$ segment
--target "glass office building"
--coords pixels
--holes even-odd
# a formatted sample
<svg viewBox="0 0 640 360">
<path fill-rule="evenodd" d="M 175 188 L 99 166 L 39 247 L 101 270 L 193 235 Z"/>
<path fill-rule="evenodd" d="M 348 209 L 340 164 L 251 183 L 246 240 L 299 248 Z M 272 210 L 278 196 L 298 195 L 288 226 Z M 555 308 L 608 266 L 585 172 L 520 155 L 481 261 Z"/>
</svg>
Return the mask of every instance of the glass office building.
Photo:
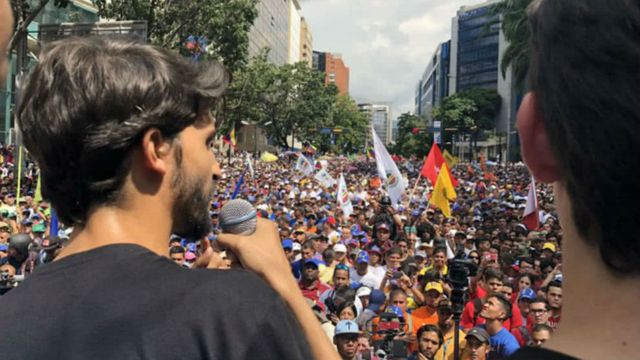
<svg viewBox="0 0 640 360">
<path fill-rule="evenodd" d="M 258 14 L 249 33 L 249 56 L 255 56 L 265 48 L 269 48 L 268 61 L 277 65 L 283 65 L 287 63 L 289 58 L 289 27 L 290 7 L 289 0 L 260 0 L 257 6 Z"/>
</svg>

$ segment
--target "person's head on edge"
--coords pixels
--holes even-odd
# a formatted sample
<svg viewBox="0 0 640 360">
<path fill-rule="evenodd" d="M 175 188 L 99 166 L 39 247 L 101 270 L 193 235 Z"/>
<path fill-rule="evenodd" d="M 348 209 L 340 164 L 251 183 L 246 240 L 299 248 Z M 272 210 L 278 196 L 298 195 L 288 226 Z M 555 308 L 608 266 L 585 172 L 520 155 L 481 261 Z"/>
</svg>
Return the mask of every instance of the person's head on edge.
<svg viewBox="0 0 640 360">
<path fill-rule="evenodd" d="M 13 12 L 9 0 L 0 0 L 0 87 L 4 87 L 8 69 L 8 47 L 11 37 L 13 29 Z"/>
<path fill-rule="evenodd" d="M 444 337 L 440 329 L 436 325 L 428 324 L 429 325 L 424 325 L 418 329 L 417 334 L 418 347 L 418 351 L 425 357 L 430 360 L 434 358 L 435 354 L 442 345 L 444 341 Z"/>
<path fill-rule="evenodd" d="M 627 155 L 640 153 L 640 95 L 638 78 L 640 70 L 640 5 L 637 1 L 617 0 L 609 1 L 583 0 L 549 1 L 535 1 L 528 11 L 532 32 L 532 60 L 529 72 L 530 93 L 526 95 L 519 110 L 517 123 L 523 159 L 535 178 L 543 183 L 554 183 L 555 203 L 565 234 L 575 234 L 580 240 L 593 245 L 605 268 L 617 275 L 640 274 L 640 264 L 637 260 L 640 252 L 640 244 L 635 239 L 637 216 L 639 212 L 640 185 L 632 175 L 640 172 L 640 163 L 635 156 Z M 598 168 L 599 176 L 592 176 L 593 168 Z M 572 236 L 566 236 L 564 241 L 572 241 Z M 560 19 L 572 19 L 568 23 Z"/>
<path fill-rule="evenodd" d="M 485 360 L 488 356 L 491 349 L 490 342 L 490 336 L 484 328 L 480 327 L 477 327 L 470 329 L 465 338 L 467 342 L 463 351 L 462 359 L 477 360 Z"/>
<path fill-rule="evenodd" d="M 358 341 L 360 333 L 357 323 L 352 320 L 341 320 L 336 324 L 333 341 L 342 359 L 352 359 L 357 355 Z"/>
<path fill-rule="evenodd" d="M 553 333 L 553 329 L 549 325 L 545 324 L 537 324 L 533 326 L 531 334 L 530 346 L 537 347 L 541 347 L 545 342 L 551 338 L 551 334 Z"/>
<path fill-rule="evenodd" d="M 195 239 L 204 237 L 210 230 L 209 204 L 215 181 L 220 177 L 221 171 L 212 150 L 216 127 L 210 110 L 228 86 L 229 76 L 220 64 L 212 62 L 194 62 L 161 48 L 141 43 L 133 39 L 97 37 L 73 37 L 50 43 L 42 51 L 39 60 L 26 85 L 18 119 L 26 147 L 39 164 L 42 176 L 42 193 L 49 199 L 63 223 L 85 225 L 90 215 L 100 208 L 122 206 L 125 198 L 129 206 L 144 196 L 147 204 L 152 197 L 171 218 L 171 232 Z"/>
</svg>

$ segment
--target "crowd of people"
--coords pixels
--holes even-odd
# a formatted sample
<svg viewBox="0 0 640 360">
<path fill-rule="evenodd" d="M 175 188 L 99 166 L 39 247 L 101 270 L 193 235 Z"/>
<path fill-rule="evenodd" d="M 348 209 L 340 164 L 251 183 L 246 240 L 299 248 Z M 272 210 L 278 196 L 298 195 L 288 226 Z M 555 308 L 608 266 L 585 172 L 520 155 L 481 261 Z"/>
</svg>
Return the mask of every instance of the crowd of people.
<svg viewBox="0 0 640 360">
<path fill-rule="evenodd" d="M 311 176 L 305 176 L 295 165 L 300 153 L 286 152 L 275 162 L 252 161 L 246 153 L 223 160 L 230 162 L 217 186 L 209 212 L 213 231 L 204 239 L 185 239 L 173 235 L 169 242 L 169 257 L 181 266 L 189 268 L 203 267 L 197 261 L 209 246 L 220 259 L 218 268 L 232 268 L 231 256 L 215 246 L 220 229 L 218 215 L 223 205 L 235 196 L 247 200 L 256 207 L 258 216 L 277 222 L 284 252 L 291 263 L 291 271 L 325 331 L 344 359 L 406 358 L 425 359 L 453 359 L 456 347 L 463 359 L 499 358 L 510 355 L 523 346 L 541 346 L 559 325 L 562 307 L 561 230 L 554 210 L 552 194 L 546 186 L 538 186 L 540 228 L 529 229 L 521 223 L 530 177 L 523 164 L 496 165 L 482 168 L 476 162 L 454 166 L 452 174 L 458 179 L 457 198 L 452 204 L 452 216 L 447 218 L 428 202 L 433 185 L 419 175 L 421 165 L 418 159 L 399 159 L 398 163 L 409 186 L 399 204 L 392 204 L 375 172 L 375 160 L 364 157 L 324 156 L 314 160 L 316 171 L 326 170 L 335 180 L 344 175 L 353 212 L 346 216 L 336 199 L 337 184 L 326 188 Z M 51 210 L 45 200 L 34 201 L 36 169 L 26 180 L 19 200 L 12 190 L 13 170 L 4 172 L 0 214 L 0 268 L 3 274 L 2 293 L 9 291 L 36 268 L 52 260 L 68 239 L 71 231 L 61 224 L 56 234 L 51 233 Z M 451 266 L 461 266 L 469 271 L 464 303 L 456 304 L 452 293 L 455 287 L 450 274 Z M 458 332 L 459 346 L 454 346 L 454 336 Z M 13 165 L 7 161 L 2 169 L 12 169 Z"/>
<path fill-rule="evenodd" d="M 552 193 L 547 186 L 538 186 L 540 227 L 530 230 L 521 223 L 530 177 L 523 164 L 498 165 L 483 169 L 476 163 L 455 165 L 453 173 L 458 180 L 457 199 L 452 205 L 452 217 L 448 218 L 428 203 L 432 184 L 418 176 L 422 163 L 417 159 L 398 159 L 409 186 L 400 204 L 392 204 L 376 174 L 374 158 L 331 156 L 318 157 L 315 162 L 316 171 L 326 170 L 335 180 L 344 175 L 353 212 L 346 217 L 336 198 L 337 184 L 326 188 L 311 176 L 305 176 L 295 165 L 299 153 L 282 154 L 277 162 L 250 161 L 244 154 L 223 160 L 226 167 L 210 209 L 213 232 L 204 243 L 215 244 L 220 208 L 235 195 L 255 205 L 259 216 L 277 222 L 284 251 L 291 264 L 291 271 L 326 333 L 344 359 L 368 359 L 383 358 L 448 359 L 454 359 L 454 333 L 459 332 L 459 351 L 463 359 L 495 359 L 510 355 L 522 346 L 541 346 L 559 325 L 562 306 L 561 230 L 554 210 Z M 171 240 L 170 256 L 182 266 L 195 267 L 203 246 L 177 237 Z M 464 304 L 452 304 L 454 286 L 448 271 L 454 261 L 472 270 Z M 224 258 L 219 267 L 232 267 L 231 260 Z M 455 307 L 461 320 L 457 328 L 454 322 Z"/>
</svg>

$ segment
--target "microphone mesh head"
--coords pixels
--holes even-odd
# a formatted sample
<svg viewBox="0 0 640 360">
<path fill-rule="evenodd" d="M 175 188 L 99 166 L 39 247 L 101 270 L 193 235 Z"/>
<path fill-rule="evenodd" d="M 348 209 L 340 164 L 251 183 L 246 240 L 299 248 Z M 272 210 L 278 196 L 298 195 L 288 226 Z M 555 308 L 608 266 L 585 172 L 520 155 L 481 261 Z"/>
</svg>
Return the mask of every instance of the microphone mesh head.
<svg viewBox="0 0 640 360">
<path fill-rule="evenodd" d="M 220 225 L 223 232 L 226 233 L 242 235 L 249 235 L 255 232 L 257 220 L 255 208 L 248 201 L 241 199 L 235 199 L 230 201 L 222 207 L 219 216 Z"/>
</svg>

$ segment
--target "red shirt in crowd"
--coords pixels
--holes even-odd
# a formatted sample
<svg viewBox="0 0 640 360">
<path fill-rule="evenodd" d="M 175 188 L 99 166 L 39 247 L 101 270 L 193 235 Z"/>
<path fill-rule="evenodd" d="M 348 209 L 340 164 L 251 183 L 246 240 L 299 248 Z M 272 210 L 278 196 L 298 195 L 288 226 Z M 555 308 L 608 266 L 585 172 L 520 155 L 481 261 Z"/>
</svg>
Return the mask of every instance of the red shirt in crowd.
<svg viewBox="0 0 640 360">
<path fill-rule="evenodd" d="M 317 280 L 309 287 L 304 287 L 302 280 L 298 284 L 300 289 L 304 297 L 311 299 L 315 303 L 317 303 L 319 299 L 321 294 L 326 291 L 331 289 L 331 287 L 325 284 L 318 280 Z"/>
</svg>

